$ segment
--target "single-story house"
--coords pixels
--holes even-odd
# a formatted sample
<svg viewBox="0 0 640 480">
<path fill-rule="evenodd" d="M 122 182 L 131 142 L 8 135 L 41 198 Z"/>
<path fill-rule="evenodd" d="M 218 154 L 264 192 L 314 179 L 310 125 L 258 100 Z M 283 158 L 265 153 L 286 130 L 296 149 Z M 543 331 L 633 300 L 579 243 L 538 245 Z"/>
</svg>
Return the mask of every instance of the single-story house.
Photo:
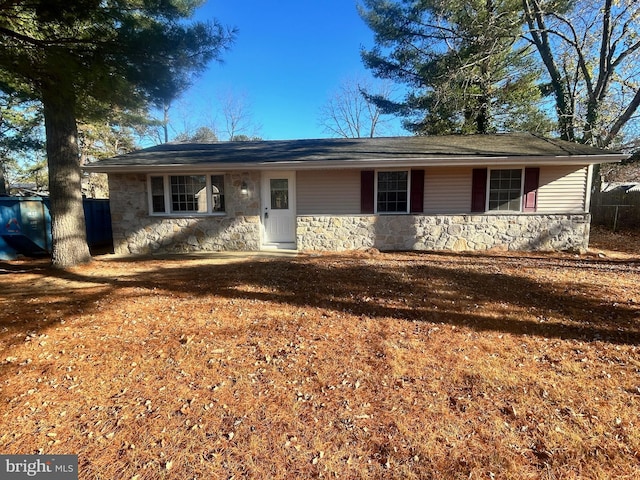
<svg viewBox="0 0 640 480">
<path fill-rule="evenodd" d="M 86 170 L 108 173 L 115 253 L 123 254 L 234 250 L 257 250 L 275 248 L 334 251 L 369 248 L 384 250 L 480 250 L 494 248 L 516 250 L 585 250 L 588 245 L 590 223 L 589 204 L 592 165 L 627 158 L 623 154 L 528 134 L 394 137 L 390 138 L 228 142 L 200 144 L 164 144 L 87 165 Z"/>
</svg>

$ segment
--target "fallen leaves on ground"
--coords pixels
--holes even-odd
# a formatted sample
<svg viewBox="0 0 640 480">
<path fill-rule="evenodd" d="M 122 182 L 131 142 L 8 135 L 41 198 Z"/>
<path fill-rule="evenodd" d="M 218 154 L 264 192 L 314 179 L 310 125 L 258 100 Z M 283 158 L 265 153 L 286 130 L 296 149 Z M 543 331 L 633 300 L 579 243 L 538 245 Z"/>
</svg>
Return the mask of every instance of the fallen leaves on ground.
<svg viewBox="0 0 640 480">
<path fill-rule="evenodd" d="M 594 247 L 586 256 L 564 253 L 383 253 L 305 254 L 216 265 L 205 257 L 182 259 L 123 259 L 104 255 L 89 265 L 65 271 L 51 270 L 44 261 L 25 260 L 0 263 L 0 451 L 5 454 L 78 453 L 81 479 L 234 478 L 637 478 L 640 473 L 640 288 L 640 243 L 636 235 L 626 234 L 622 249 L 609 234 L 596 232 Z"/>
</svg>

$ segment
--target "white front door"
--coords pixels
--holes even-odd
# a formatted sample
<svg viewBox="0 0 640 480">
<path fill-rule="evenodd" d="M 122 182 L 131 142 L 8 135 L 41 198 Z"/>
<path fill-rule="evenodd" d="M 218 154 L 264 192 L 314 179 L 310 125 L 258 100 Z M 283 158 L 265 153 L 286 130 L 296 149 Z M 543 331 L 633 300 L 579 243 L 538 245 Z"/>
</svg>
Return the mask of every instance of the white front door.
<svg viewBox="0 0 640 480">
<path fill-rule="evenodd" d="M 263 236 L 263 246 L 267 248 L 289 248 L 294 249 L 296 245 L 296 219 L 295 196 L 295 172 L 264 172 L 262 179 L 262 214 Z"/>
</svg>

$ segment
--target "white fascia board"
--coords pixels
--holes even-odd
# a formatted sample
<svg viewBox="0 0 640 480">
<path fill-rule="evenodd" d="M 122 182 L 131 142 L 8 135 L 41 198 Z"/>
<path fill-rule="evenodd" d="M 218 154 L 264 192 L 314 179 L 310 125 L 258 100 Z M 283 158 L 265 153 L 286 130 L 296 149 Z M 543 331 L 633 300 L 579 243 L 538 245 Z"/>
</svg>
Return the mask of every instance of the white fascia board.
<svg viewBox="0 0 640 480">
<path fill-rule="evenodd" d="M 592 192 L 591 193 L 592 187 L 593 175 L 594 167 L 593 165 L 589 165 L 587 173 L 585 192 L 584 209 L 585 213 L 590 213 L 590 208 Z"/>
<path fill-rule="evenodd" d="M 582 166 L 594 164 L 620 162 L 629 156 L 626 155 L 613 154 L 600 156 L 586 155 L 558 156 L 515 156 L 495 157 L 467 156 L 439 158 L 405 159 L 352 160 L 330 161 L 317 161 L 305 162 L 301 161 L 279 162 L 271 162 L 259 164 L 259 170 L 268 165 L 270 169 L 301 170 L 371 168 L 425 167 L 448 167 L 455 166 L 476 167 L 510 165 L 519 166 L 560 165 L 571 165 Z"/>
<path fill-rule="evenodd" d="M 406 159 L 378 159 L 374 160 L 366 159 L 341 160 L 295 161 L 278 161 L 247 163 L 218 163 L 214 162 L 193 164 L 122 165 L 86 165 L 81 167 L 87 171 L 111 173 L 192 172 L 198 172 L 215 170 L 222 171 L 304 170 L 349 169 L 376 168 L 419 167 L 475 167 L 508 165 L 519 166 L 570 165 L 582 166 L 595 164 L 620 162 L 629 156 L 620 154 L 609 155 L 531 156 L 515 156 L 493 157 L 471 156 Z"/>
</svg>

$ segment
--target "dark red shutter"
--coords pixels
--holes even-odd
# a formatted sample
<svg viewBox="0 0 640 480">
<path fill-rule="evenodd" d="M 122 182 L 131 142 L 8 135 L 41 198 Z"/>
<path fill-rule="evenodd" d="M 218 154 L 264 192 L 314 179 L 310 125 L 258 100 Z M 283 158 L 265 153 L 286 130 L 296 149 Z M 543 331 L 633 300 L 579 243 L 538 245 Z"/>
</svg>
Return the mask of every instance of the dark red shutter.
<svg viewBox="0 0 640 480">
<path fill-rule="evenodd" d="M 423 213 L 424 209 L 424 170 L 411 170 L 411 181 L 410 204 L 410 213 Z"/>
<path fill-rule="evenodd" d="M 523 212 L 535 212 L 537 208 L 537 191 L 539 184 L 539 168 L 525 168 L 523 202 Z"/>
<path fill-rule="evenodd" d="M 473 169 L 472 178 L 472 197 L 471 212 L 484 212 L 486 207 L 486 198 L 487 176 L 487 168 L 481 168 L 479 169 Z"/>
<path fill-rule="evenodd" d="M 374 187 L 375 171 L 361 171 L 361 213 L 365 214 L 368 213 L 374 213 Z"/>
</svg>

